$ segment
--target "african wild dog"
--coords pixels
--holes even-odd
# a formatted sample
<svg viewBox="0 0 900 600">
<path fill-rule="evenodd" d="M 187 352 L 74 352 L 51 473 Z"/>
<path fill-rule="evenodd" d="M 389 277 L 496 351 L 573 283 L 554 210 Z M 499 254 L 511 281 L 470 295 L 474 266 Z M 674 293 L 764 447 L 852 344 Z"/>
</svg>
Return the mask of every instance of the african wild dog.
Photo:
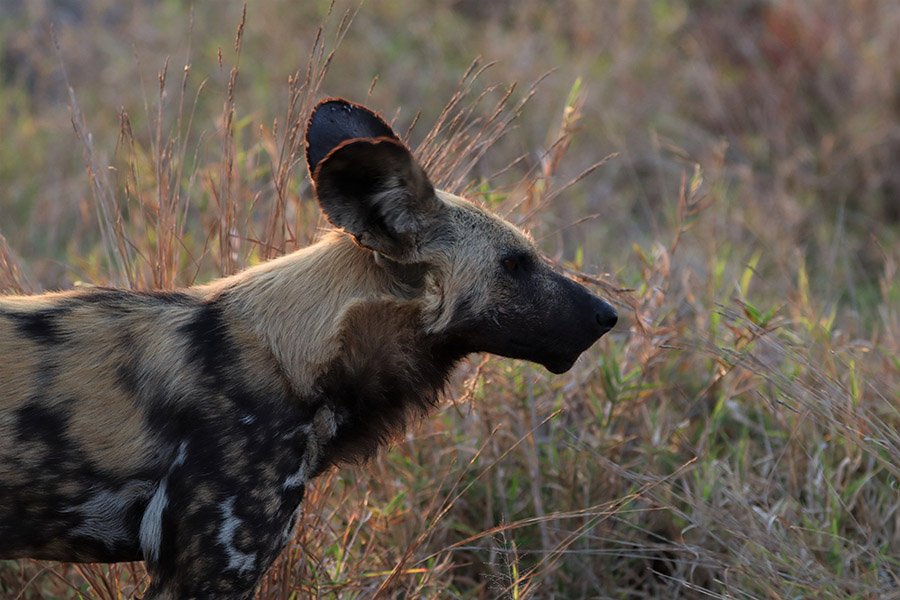
<svg viewBox="0 0 900 600">
<path fill-rule="evenodd" d="M 576 358 L 617 322 L 613 308 L 576 283 L 552 271 L 528 238 L 508 223 L 462 199 L 434 189 L 422 169 L 386 123 L 366 108 L 341 100 L 325 100 L 313 112 L 307 129 L 307 159 L 322 210 L 339 230 L 304 249 L 212 283 L 175 292 L 139 292 L 99 289 L 0 299 L 0 558 L 30 557 L 65 561 L 145 561 L 153 578 L 147 598 L 248 598 L 291 534 L 307 482 L 333 465 L 363 458 L 435 403 L 452 367 L 468 353 L 485 352 L 537 362 L 556 374 L 569 370 Z"/>
</svg>

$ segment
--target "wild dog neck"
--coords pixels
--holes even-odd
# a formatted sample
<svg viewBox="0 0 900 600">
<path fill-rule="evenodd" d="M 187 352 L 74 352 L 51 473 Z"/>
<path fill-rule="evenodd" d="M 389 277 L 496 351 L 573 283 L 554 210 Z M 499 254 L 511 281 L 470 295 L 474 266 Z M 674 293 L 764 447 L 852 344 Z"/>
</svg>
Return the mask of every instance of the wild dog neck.
<svg viewBox="0 0 900 600">
<path fill-rule="evenodd" d="M 415 303 L 383 299 L 353 305 L 344 315 L 339 335 L 340 354 L 316 382 L 316 388 L 324 400 L 333 406 L 339 423 L 337 434 L 325 451 L 326 460 L 331 463 L 356 462 L 369 457 L 384 443 L 404 432 L 410 421 L 423 416 L 438 403 L 440 395 L 453 368 L 465 352 L 450 341 L 424 331 L 421 307 Z"/>
<path fill-rule="evenodd" d="M 343 314 L 354 304 L 389 294 L 391 285 L 383 269 L 377 265 L 371 253 L 359 248 L 349 236 L 335 231 L 316 244 L 213 283 L 202 290 L 205 297 L 221 301 L 224 310 L 251 328 L 278 363 L 295 390 L 308 390 L 339 352 L 338 333 Z"/>
<path fill-rule="evenodd" d="M 425 276 L 419 267 L 396 264 L 358 246 L 350 236 L 335 232 L 312 246 L 212 284 L 202 291 L 208 299 L 221 301 L 224 310 L 252 328 L 284 372 L 294 390 L 315 390 L 313 400 L 331 403 L 341 423 L 341 433 L 333 444 L 331 462 L 351 460 L 370 454 L 381 443 L 402 430 L 408 418 L 435 404 L 449 372 L 464 352 L 440 341 L 439 336 L 426 333 L 428 306 L 420 294 Z"/>
</svg>

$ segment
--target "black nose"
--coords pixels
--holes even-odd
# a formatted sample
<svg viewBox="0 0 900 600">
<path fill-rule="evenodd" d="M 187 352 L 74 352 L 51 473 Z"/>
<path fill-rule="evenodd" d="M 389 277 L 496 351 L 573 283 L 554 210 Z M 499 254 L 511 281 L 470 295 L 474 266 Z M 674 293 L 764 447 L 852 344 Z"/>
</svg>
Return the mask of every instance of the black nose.
<svg viewBox="0 0 900 600">
<path fill-rule="evenodd" d="M 618 316 L 616 310 L 608 303 L 597 298 L 595 309 L 595 319 L 601 330 L 600 336 L 604 334 L 613 328 L 616 324 L 618 320 Z"/>
</svg>

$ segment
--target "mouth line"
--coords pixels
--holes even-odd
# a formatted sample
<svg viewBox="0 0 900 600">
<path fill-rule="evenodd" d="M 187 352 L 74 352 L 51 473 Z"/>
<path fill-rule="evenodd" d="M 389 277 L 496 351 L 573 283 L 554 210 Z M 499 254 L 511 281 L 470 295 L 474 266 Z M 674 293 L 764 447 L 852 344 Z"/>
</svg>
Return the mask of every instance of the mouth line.
<svg viewBox="0 0 900 600">
<path fill-rule="evenodd" d="M 511 346 L 518 350 L 541 353 L 549 353 L 558 356 L 570 356 L 572 355 L 579 356 L 594 344 L 598 340 L 594 340 L 575 351 L 567 352 L 555 351 L 551 349 L 556 346 L 557 340 L 548 340 L 544 343 L 530 343 L 511 337 L 508 341 Z"/>
</svg>

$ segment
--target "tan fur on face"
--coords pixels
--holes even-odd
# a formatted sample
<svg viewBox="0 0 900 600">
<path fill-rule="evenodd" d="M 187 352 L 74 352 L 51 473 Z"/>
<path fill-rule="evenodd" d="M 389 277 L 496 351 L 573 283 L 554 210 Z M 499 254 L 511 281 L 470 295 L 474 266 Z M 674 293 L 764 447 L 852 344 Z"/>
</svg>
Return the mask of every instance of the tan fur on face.
<svg viewBox="0 0 900 600">
<path fill-rule="evenodd" d="M 465 294 L 475 300 L 476 307 L 501 304 L 504 300 L 491 285 L 494 281 L 499 260 L 498 248 L 536 253 L 534 244 L 530 237 L 507 222 L 458 196 L 437 189 L 436 194 L 448 209 L 445 218 L 450 222 L 454 238 L 460 242 L 447 246 L 434 249 L 432 259 L 437 267 L 433 277 L 431 293 L 424 297 L 427 332 L 436 333 L 447 328 L 454 316 L 455 302 Z"/>
</svg>

